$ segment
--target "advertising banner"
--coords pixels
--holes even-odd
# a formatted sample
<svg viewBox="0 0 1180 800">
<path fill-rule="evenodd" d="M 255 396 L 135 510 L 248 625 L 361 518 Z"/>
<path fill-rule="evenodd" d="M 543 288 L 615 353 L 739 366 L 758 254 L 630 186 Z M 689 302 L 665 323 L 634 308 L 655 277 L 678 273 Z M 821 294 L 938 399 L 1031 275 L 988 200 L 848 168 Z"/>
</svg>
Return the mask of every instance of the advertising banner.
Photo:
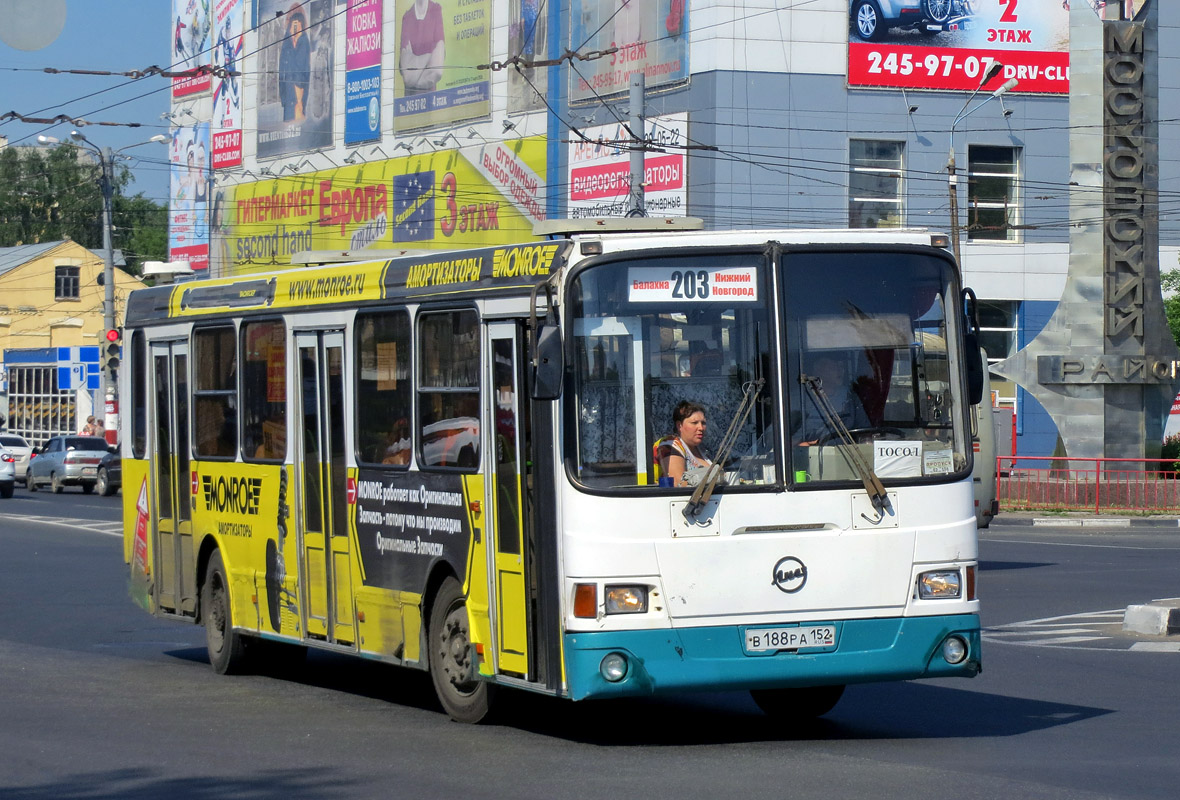
<svg viewBox="0 0 1180 800">
<path fill-rule="evenodd" d="M 396 52 L 394 124 L 395 132 L 438 126 L 462 120 L 478 118 L 490 114 L 490 72 L 475 67 L 490 63 L 492 0 L 398 0 L 395 4 L 399 36 Z"/>
<path fill-rule="evenodd" d="M 547 9 L 542 8 L 544 0 L 510 0 L 509 56 L 517 56 L 528 62 L 545 59 L 548 50 Z M 548 68 L 508 68 L 508 113 L 523 113 L 545 108 L 545 98 L 548 88 Z"/>
<path fill-rule="evenodd" d="M 210 37 L 212 23 L 210 17 L 209 0 L 172 0 L 173 35 L 172 40 L 172 71 L 192 70 L 200 66 L 210 64 Z M 172 78 L 172 98 L 186 97 L 208 91 L 211 85 L 211 75 L 207 72 L 204 74 Z"/>
<path fill-rule="evenodd" d="M 689 79 L 688 48 L 688 3 L 683 0 L 573 0 L 571 11 L 571 49 L 582 53 L 618 48 L 617 52 L 596 60 L 576 61 L 571 64 L 571 102 L 596 102 L 602 96 L 628 91 L 631 73 L 644 72 L 647 89 L 685 82 Z"/>
<path fill-rule="evenodd" d="M 225 275 L 272 270 L 290 263 L 294 254 L 315 250 L 455 249 L 533 240 L 532 223 L 543 217 L 546 146 L 543 136 L 506 143 L 493 143 L 456 150 L 433 152 L 236 186 L 226 198 L 227 208 L 215 227 L 224 231 L 225 259 L 233 265 Z"/>
<path fill-rule="evenodd" d="M 240 166 L 242 159 L 242 136 L 241 95 L 243 76 L 224 74 L 213 78 L 212 168 L 217 169 Z M 213 66 L 222 68 L 227 72 L 239 72 L 243 45 L 243 0 L 216 0 L 214 7 L 215 41 L 213 52 Z"/>
<path fill-rule="evenodd" d="M 582 131 L 591 142 L 578 140 L 569 146 L 568 218 L 580 218 L 625 216 L 628 209 L 630 182 L 630 150 L 624 148 L 631 137 L 622 123 L 591 127 Z M 665 216 L 683 216 L 687 214 L 687 161 L 684 149 L 669 149 L 665 153 L 645 153 L 644 198 L 645 208 L 650 215 Z M 645 119 L 646 137 L 655 147 L 683 148 L 687 143 L 688 120 L 684 113 Z"/>
<path fill-rule="evenodd" d="M 305 0 L 293 3 L 289 0 L 258 0 L 262 22 L 259 31 L 259 57 L 257 157 L 266 158 L 332 146 L 334 47 L 334 10 L 332 0 Z"/>
<path fill-rule="evenodd" d="M 883 19 L 870 40 L 855 18 L 851 19 L 848 64 L 848 84 L 856 86 L 975 91 L 991 63 L 998 61 L 1004 65 L 1003 77 L 997 77 L 988 88 L 995 88 L 1009 78 L 1019 80 L 1014 92 L 1068 95 L 1069 89 L 1069 3 L 1008 0 L 983 3 L 972 0 L 949 0 L 941 5 L 947 12 L 933 20 L 925 2 L 905 21 Z M 861 4 L 851 3 L 853 15 Z"/>
<path fill-rule="evenodd" d="M 187 260 L 194 271 L 205 270 L 208 265 L 209 238 L 208 193 L 211 175 L 209 169 L 210 123 L 199 123 L 193 126 L 174 129 L 170 150 L 169 256 L 170 261 Z"/>
<path fill-rule="evenodd" d="M 381 0 L 349 0 L 346 37 L 345 144 L 350 145 L 379 139 L 381 135 L 380 124 L 381 70 L 383 7 Z"/>
</svg>

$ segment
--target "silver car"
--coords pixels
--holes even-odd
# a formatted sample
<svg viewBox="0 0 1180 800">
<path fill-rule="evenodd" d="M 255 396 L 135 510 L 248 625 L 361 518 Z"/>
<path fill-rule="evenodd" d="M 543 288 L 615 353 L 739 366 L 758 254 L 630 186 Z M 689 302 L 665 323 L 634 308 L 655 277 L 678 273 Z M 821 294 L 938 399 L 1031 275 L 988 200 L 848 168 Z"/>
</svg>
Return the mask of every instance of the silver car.
<svg viewBox="0 0 1180 800">
<path fill-rule="evenodd" d="M 901 28 L 916 29 L 925 33 L 934 33 L 959 27 L 970 27 L 974 17 L 978 12 L 979 0 L 850 0 L 850 21 L 853 34 L 864 41 L 879 41 L 890 28 Z"/>
<path fill-rule="evenodd" d="M 15 480 L 15 456 L 8 450 L 0 447 L 0 497 L 7 498 L 11 498 L 14 492 Z"/>
<path fill-rule="evenodd" d="M 51 438 L 34 456 L 29 466 L 26 483 L 30 491 L 36 491 L 40 485 L 49 485 L 55 493 L 60 493 L 68 485 L 79 485 L 86 494 L 94 491 L 98 469 L 103 456 L 110 449 L 107 441 L 102 437 L 82 435 L 65 435 Z"/>
<path fill-rule="evenodd" d="M 0 433 L 0 446 L 7 450 L 16 458 L 15 465 L 15 477 L 16 481 L 24 483 L 33 448 L 24 437 L 11 433 Z"/>
</svg>

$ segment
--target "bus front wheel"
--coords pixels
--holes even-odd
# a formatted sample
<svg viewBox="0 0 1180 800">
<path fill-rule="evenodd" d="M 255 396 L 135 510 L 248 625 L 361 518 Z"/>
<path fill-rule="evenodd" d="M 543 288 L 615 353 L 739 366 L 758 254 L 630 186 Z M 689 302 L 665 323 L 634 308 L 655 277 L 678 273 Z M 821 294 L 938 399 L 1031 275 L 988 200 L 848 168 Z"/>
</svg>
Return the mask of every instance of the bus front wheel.
<svg viewBox="0 0 1180 800">
<path fill-rule="evenodd" d="M 233 629 L 230 599 L 230 588 L 220 551 L 214 551 L 209 559 L 201 592 L 201 611 L 206 633 L 207 647 L 210 663 L 217 674 L 231 674 L 241 671 L 245 661 L 245 644 L 242 636 Z"/>
<path fill-rule="evenodd" d="M 797 688 L 750 690 L 751 697 L 763 712 L 770 716 L 786 719 L 794 718 L 801 721 L 822 716 L 832 710 L 840 699 L 846 687 L 842 685 Z"/>
<path fill-rule="evenodd" d="M 453 578 L 447 578 L 439 588 L 432 605 L 429 621 L 429 669 L 436 693 L 446 713 L 456 721 L 470 723 L 480 722 L 486 717 L 490 709 L 495 687 L 477 677 L 470 639 L 470 629 L 465 601 L 459 583 Z"/>
</svg>

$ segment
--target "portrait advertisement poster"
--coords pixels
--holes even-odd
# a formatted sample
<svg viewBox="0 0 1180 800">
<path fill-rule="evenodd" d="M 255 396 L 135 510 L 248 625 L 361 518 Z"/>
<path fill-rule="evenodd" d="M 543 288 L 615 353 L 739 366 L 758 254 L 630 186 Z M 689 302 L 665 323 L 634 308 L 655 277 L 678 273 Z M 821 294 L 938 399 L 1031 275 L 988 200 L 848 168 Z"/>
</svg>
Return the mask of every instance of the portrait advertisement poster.
<svg viewBox="0 0 1180 800">
<path fill-rule="evenodd" d="M 346 18 L 345 134 L 344 139 L 346 145 L 376 140 L 381 136 L 380 122 L 381 70 L 383 6 L 382 0 L 349 0 Z"/>
<path fill-rule="evenodd" d="M 216 169 L 240 166 L 242 159 L 242 131 L 241 98 L 243 79 L 241 74 L 223 74 L 213 76 L 212 168 Z M 213 66 L 229 73 L 240 72 L 243 43 L 243 0 L 214 0 L 214 35 Z"/>
<path fill-rule="evenodd" d="M 516 56 L 528 62 L 546 59 L 548 49 L 547 14 L 543 0 L 510 0 L 509 57 Z M 523 113 L 546 108 L 545 99 L 548 89 L 549 68 L 508 67 L 508 113 Z"/>
<path fill-rule="evenodd" d="M 334 46 L 334 22 L 336 10 L 331 0 L 258 0 L 260 12 L 257 101 L 257 157 L 262 159 L 332 146 Z"/>
<path fill-rule="evenodd" d="M 631 73 L 644 72 L 646 90 L 688 81 L 689 76 L 688 53 L 688 3 L 683 0 L 573 0 L 571 6 L 571 49 L 581 52 L 618 48 L 616 53 L 594 60 L 572 62 L 571 68 L 570 102 L 596 102 L 599 97 L 628 91 Z"/>
<path fill-rule="evenodd" d="M 883 31 L 878 41 L 863 41 L 855 24 L 851 24 L 848 60 L 848 85 L 855 86 L 917 89 L 974 91 L 994 61 L 1004 64 L 1003 75 L 995 78 L 986 88 L 997 89 L 1006 79 L 1018 80 L 1014 92 L 1062 95 L 1069 93 L 1069 8 L 1061 2 L 1005 1 L 973 4 L 974 12 L 950 18 L 943 26 L 946 30 L 931 30 L 928 21 L 921 30 L 892 29 Z"/>
<path fill-rule="evenodd" d="M 212 20 L 210 15 L 209 0 L 172 0 L 173 35 L 172 40 L 172 71 L 187 71 L 211 64 L 210 53 Z M 207 73 L 172 78 L 172 97 L 177 98 L 201 93 L 209 90 L 211 85 L 211 74 Z"/>
<path fill-rule="evenodd" d="M 581 130 L 590 141 L 577 140 L 569 144 L 567 216 L 572 219 L 598 217 L 620 217 L 626 215 L 629 205 L 630 175 L 630 151 L 622 146 L 632 138 L 621 122 Z M 668 148 L 664 153 L 646 153 L 644 167 L 644 206 L 649 214 L 655 216 L 683 216 L 687 214 L 686 146 L 688 130 L 687 114 L 682 113 L 645 119 L 645 137 L 656 146 Z"/>
<path fill-rule="evenodd" d="M 396 0 L 394 4 L 397 21 L 396 66 L 394 77 L 394 130 L 400 132 L 438 126 L 459 121 L 487 116 L 490 112 L 490 70 L 476 68 L 490 63 L 492 0 Z"/>
<path fill-rule="evenodd" d="M 186 260 L 194 271 L 207 269 L 209 237 L 209 189 L 211 174 L 209 170 L 210 123 L 199 123 L 189 127 L 181 127 L 174 130 L 170 148 L 169 256 L 169 261 Z"/>
<path fill-rule="evenodd" d="M 532 223 L 544 218 L 544 181 L 547 154 L 545 137 L 533 137 L 414 155 L 235 186 L 231 206 L 219 219 L 234 274 L 265 271 L 290 264 L 293 255 L 310 250 L 352 251 L 362 258 L 364 249 L 454 249 L 533 241 Z"/>
</svg>

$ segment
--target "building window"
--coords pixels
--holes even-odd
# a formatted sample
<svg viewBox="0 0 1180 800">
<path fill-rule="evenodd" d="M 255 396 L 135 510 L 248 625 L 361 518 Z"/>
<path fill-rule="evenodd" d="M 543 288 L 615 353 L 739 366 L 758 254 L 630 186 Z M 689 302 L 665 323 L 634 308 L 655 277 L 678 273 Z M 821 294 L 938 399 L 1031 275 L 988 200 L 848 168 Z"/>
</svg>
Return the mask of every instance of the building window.
<svg viewBox="0 0 1180 800">
<path fill-rule="evenodd" d="M 78 300 L 80 295 L 79 266 L 55 266 L 55 300 Z"/>
<path fill-rule="evenodd" d="M 968 147 L 969 168 L 967 221 L 966 232 L 969 240 L 1019 241 L 1019 148 L 977 145 Z"/>
<path fill-rule="evenodd" d="M 997 363 L 1016 353 L 1018 349 L 1018 317 L 1019 301 L 1011 300 L 981 300 L 977 304 L 978 315 L 980 327 L 980 344 L 987 354 L 987 361 L 989 365 Z M 1015 407 L 1015 385 L 994 375 L 992 375 L 992 390 L 996 394 L 997 405 Z"/>
<path fill-rule="evenodd" d="M 849 226 L 856 228 L 901 227 L 904 219 L 903 164 L 904 142 L 851 140 L 849 151 Z"/>
</svg>

